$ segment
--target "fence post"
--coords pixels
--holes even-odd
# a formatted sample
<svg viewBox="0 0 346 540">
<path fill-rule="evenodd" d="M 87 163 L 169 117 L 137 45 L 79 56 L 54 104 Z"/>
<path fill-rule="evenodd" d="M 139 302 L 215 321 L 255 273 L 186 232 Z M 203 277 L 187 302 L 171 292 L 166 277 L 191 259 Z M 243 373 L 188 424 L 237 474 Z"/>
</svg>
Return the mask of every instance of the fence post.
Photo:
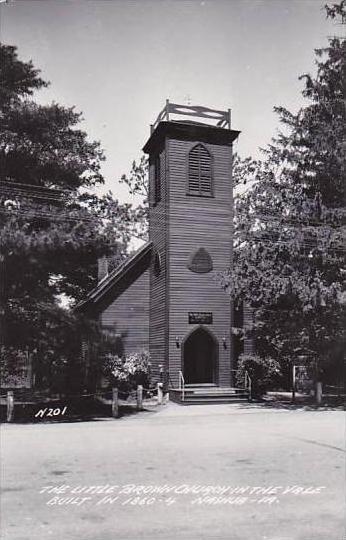
<svg viewBox="0 0 346 540">
<path fill-rule="evenodd" d="M 142 385 L 138 385 L 137 388 L 137 410 L 142 410 L 143 406 L 143 387 Z"/>
<path fill-rule="evenodd" d="M 160 382 L 158 383 L 157 384 L 157 390 L 158 400 L 158 404 L 161 405 L 163 401 L 163 384 L 164 383 Z"/>
<path fill-rule="evenodd" d="M 295 403 L 296 387 L 296 366 L 294 365 L 293 364 L 292 382 L 292 403 Z"/>
<path fill-rule="evenodd" d="M 7 394 L 7 422 L 11 422 L 13 421 L 14 413 L 14 392 L 12 391 L 8 391 Z"/>
<path fill-rule="evenodd" d="M 316 385 L 316 401 L 317 405 L 320 405 L 322 401 L 322 384 L 321 382 L 317 382 Z"/>
<path fill-rule="evenodd" d="M 113 388 L 112 391 L 112 415 L 115 419 L 116 418 L 119 416 L 119 407 L 118 392 L 118 388 Z"/>
</svg>

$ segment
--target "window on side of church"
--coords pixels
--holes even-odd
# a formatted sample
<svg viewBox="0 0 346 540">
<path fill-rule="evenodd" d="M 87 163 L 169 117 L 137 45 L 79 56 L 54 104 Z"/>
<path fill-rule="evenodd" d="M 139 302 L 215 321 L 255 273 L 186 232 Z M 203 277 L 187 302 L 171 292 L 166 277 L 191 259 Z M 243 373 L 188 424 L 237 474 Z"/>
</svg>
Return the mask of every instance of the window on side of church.
<svg viewBox="0 0 346 540">
<path fill-rule="evenodd" d="M 155 157 L 154 166 L 154 204 L 157 204 L 161 199 L 161 171 L 160 154 L 156 154 L 158 155 Z"/>
<path fill-rule="evenodd" d="M 188 194 L 198 196 L 213 196 L 212 183 L 212 159 L 208 150 L 201 144 L 196 144 L 189 153 L 188 172 Z"/>
</svg>

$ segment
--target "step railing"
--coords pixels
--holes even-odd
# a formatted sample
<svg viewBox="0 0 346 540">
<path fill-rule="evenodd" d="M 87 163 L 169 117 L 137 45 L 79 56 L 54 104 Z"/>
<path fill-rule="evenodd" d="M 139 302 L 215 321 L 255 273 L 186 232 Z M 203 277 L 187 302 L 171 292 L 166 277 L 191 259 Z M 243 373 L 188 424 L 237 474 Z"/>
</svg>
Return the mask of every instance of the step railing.
<svg viewBox="0 0 346 540">
<path fill-rule="evenodd" d="M 184 377 L 182 371 L 179 371 L 179 383 L 178 387 L 181 392 L 181 401 L 184 401 L 185 397 L 185 382 Z"/>
<path fill-rule="evenodd" d="M 244 389 L 248 392 L 249 398 L 250 399 L 251 399 L 252 391 L 252 380 L 247 370 L 245 370 L 244 375 Z M 232 376 L 232 382 L 234 386 L 237 386 L 237 375 L 238 373 L 242 373 L 242 370 L 231 370 Z"/>
<path fill-rule="evenodd" d="M 249 394 L 249 399 L 251 399 L 252 387 L 252 381 L 250 376 L 247 370 L 246 369 L 244 379 L 245 387 L 247 390 Z"/>
<path fill-rule="evenodd" d="M 178 371 L 178 389 L 180 393 L 181 398 L 181 402 L 185 400 L 185 380 L 182 371 Z M 247 392 L 249 397 L 250 400 L 252 396 L 252 380 L 247 370 L 246 370 L 244 374 L 244 388 Z M 234 379 L 236 379 L 236 373 L 240 373 L 240 370 L 231 370 L 232 374 L 235 374 Z M 174 389 L 170 375 L 169 376 L 169 380 L 171 384 L 171 388 Z M 233 381 L 235 384 L 235 380 Z"/>
</svg>

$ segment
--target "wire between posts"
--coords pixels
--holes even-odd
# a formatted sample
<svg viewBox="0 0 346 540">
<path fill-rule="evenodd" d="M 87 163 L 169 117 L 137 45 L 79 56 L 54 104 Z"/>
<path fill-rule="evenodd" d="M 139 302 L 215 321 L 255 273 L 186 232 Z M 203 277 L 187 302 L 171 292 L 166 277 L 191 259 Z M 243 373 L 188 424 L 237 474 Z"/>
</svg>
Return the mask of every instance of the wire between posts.
<svg viewBox="0 0 346 540">
<path fill-rule="evenodd" d="M 48 402 L 60 402 L 64 400 L 77 399 L 91 397 L 99 397 L 104 399 L 111 400 L 112 398 L 112 392 L 108 390 L 107 391 L 99 392 L 67 395 L 59 397 L 50 398 L 49 396 L 44 396 L 37 394 L 23 393 L 19 395 L 15 396 L 17 403 L 23 403 L 25 399 L 29 399 L 33 403 Z M 137 395 L 137 390 L 132 390 L 129 392 L 118 391 L 118 396 L 127 399 L 131 396 L 135 398 Z M 143 387 L 143 391 L 149 394 L 153 395 L 158 393 L 158 389 L 154 388 L 150 389 L 150 388 Z M 7 394 L 0 394 L 0 399 L 7 399 Z"/>
</svg>

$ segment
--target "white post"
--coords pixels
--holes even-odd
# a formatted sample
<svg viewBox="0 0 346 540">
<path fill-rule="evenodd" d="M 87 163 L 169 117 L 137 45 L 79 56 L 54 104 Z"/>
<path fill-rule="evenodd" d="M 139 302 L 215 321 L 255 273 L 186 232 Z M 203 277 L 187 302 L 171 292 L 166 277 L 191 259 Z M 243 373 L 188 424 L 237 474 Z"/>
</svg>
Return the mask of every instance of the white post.
<svg viewBox="0 0 346 540">
<path fill-rule="evenodd" d="M 320 405 L 322 401 L 322 384 L 321 382 L 317 382 L 316 385 L 316 401 L 317 405 Z"/>
<path fill-rule="evenodd" d="M 119 407 L 118 392 L 118 388 L 113 388 L 112 393 L 112 415 L 115 419 L 116 418 L 119 416 Z"/>
<path fill-rule="evenodd" d="M 7 394 L 7 422 L 11 422 L 13 421 L 14 413 L 14 392 L 12 391 L 8 391 Z"/>
<path fill-rule="evenodd" d="M 143 406 L 143 387 L 142 385 L 138 385 L 137 388 L 137 410 L 142 410 Z"/>
<path fill-rule="evenodd" d="M 293 369 L 292 384 L 292 401 L 294 404 L 295 400 L 295 396 L 296 378 L 296 367 L 297 366 L 293 365 Z"/>
<path fill-rule="evenodd" d="M 157 383 L 157 390 L 158 400 L 158 404 L 161 405 L 163 401 L 163 383 L 159 382 L 161 383 Z"/>
</svg>

